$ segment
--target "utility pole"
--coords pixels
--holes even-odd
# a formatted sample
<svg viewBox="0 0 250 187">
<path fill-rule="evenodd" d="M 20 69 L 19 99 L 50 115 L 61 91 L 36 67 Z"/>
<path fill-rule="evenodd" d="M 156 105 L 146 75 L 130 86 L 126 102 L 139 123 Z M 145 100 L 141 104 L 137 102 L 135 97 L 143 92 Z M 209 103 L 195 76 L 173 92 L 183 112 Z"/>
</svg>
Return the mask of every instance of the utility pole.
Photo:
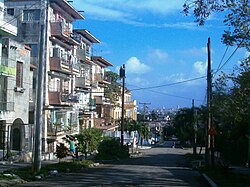
<svg viewBox="0 0 250 187">
<path fill-rule="evenodd" d="M 141 102 L 143 103 L 140 102 L 138 103 L 143 105 L 143 120 L 145 120 L 145 116 L 146 110 L 147 105 L 150 105 L 152 103 Z"/>
<path fill-rule="evenodd" d="M 120 67 L 120 78 L 122 78 L 122 109 L 121 124 L 121 147 L 123 147 L 124 141 L 124 103 L 125 87 L 125 64 L 122 65 L 124 66 Z"/>
<path fill-rule="evenodd" d="M 208 116 L 207 125 L 205 129 L 206 139 L 205 143 L 206 143 L 205 155 L 206 163 L 207 164 L 211 163 L 213 166 L 214 162 L 214 135 L 211 134 L 211 130 L 213 129 L 212 118 L 212 112 L 211 108 L 212 104 L 212 83 L 211 64 L 211 49 L 210 38 L 208 38 L 207 48 L 208 52 L 208 58 L 207 77 L 207 104 Z M 211 154 L 211 157 L 208 156 Z"/>
<path fill-rule="evenodd" d="M 40 42 L 39 49 L 38 64 L 38 68 L 37 81 L 38 79 L 36 96 L 35 123 L 35 137 L 34 141 L 33 166 L 33 170 L 36 174 L 40 171 L 41 167 L 41 157 L 42 127 L 44 123 L 43 118 L 43 111 L 44 91 L 44 81 L 45 75 L 46 55 L 46 51 L 47 21 L 47 7 L 48 3 L 47 0 L 42 0 L 41 3 L 41 7 L 43 7 L 41 13 L 40 26 L 41 24 L 40 33 L 39 44 Z"/>
<path fill-rule="evenodd" d="M 193 141 L 193 154 L 196 155 L 197 153 L 197 148 L 196 144 L 197 138 L 197 128 L 196 119 L 195 121 L 196 117 L 194 105 L 194 99 L 192 99 L 192 111 L 193 115 L 192 113 L 193 117 L 193 130 L 194 134 Z"/>
</svg>

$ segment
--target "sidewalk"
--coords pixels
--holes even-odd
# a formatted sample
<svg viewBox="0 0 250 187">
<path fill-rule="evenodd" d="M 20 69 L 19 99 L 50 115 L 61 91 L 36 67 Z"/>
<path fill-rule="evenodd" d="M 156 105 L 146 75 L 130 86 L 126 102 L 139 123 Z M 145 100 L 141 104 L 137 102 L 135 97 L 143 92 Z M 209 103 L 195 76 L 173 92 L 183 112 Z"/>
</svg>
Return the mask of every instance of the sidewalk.
<svg viewBox="0 0 250 187">
<path fill-rule="evenodd" d="M 22 168 L 32 166 L 32 163 L 19 162 L 5 161 L 0 161 L 0 173 L 2 173 L 7 170 L 14 169 Z M 45 160 L 41 162 L 43 167 L 43 165 L 51 164 L 55 164 L 59 162 L 57 158 L 56 160 Z"/>
</svg>

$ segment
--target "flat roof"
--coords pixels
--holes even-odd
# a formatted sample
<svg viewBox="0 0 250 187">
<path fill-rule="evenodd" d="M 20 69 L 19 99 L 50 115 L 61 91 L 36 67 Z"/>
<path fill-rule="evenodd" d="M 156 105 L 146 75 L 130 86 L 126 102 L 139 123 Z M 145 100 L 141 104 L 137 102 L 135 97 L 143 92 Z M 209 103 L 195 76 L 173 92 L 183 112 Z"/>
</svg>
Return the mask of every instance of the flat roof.
<svg viewBox="0 0 250 187">
<path fill-rule="evenodd" d="M 100 56 L 92 56 L 92 61 L 96 62 L 103 66 L 103 65 L 106 66 L 112 66 L 114 65 L 102 57 Z"/>
<path fill-rule="evenodd" d="M 74 31 L 79 34 L 80 34 L 90 41 L 90 42 L 95 43 L 100 43 L 100 41 L 93 35 L 87 30 L 85 29 L 76 29 L 72 30 Z"/>
<path fill-rule="evenodd" d="M 85 19 L 84 16 L 79 13 L 70 3 L 64 0 L 51 0 L 50 3 L 54 3 L 58 4 L 61 8 L 66 9 L 71 16 L 75 19 Z"/>
</svg>

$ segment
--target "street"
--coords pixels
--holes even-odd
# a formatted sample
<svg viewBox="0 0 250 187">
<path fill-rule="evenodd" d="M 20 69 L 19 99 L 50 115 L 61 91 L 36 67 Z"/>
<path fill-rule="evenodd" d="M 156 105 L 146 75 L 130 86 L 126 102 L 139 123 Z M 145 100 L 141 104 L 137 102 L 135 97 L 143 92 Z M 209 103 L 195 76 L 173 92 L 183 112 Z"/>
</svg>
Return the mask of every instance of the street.
<svg viewBox="0 0 250 187">
<path fill-rule="evenodd" d="M 54 177 L 47 178 L 42 180 L 28 183 L 19 186 L 51 186 L 55 187 L 60 186 L 131 186 L 195 186 L 200 187 L 206 186 L 206 182 L 201 177 L 199 173 L 187 167 L 183 155 L 192 150 L 175 149 L 164 146 L 160 147 L 154 147 L 151 149 L 147 149 L 141 150 L 142 156 L 137 158 L 133 158 L 116 164 L 106 164 L 93 168 L 88 168 L 76 173 L 67 173 Z"/>
</svg>

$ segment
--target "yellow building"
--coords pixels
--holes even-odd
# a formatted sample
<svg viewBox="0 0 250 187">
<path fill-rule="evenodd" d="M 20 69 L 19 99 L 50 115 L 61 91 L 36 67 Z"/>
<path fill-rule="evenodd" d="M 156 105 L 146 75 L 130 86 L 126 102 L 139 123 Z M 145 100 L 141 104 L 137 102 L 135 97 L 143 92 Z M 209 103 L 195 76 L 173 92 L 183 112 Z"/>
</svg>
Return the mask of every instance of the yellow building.
<svg viewBox="0 0 250 187">
<path fill-rule="evenodd" d="M 137 120 L 137 107 L 136 100 L 132 100 L 132 95 L 130 91 L 129 90 L 125 90 L 124 99 L 124 118 L 130 118 L 134 120 Z M 121 119 L 122 111 L 122 96 L 123 95 L 119 94 L 115 103 L 115 104 L 112 109 L 111 115 L 112 117 L 115 121 Z"/>
</svg>

